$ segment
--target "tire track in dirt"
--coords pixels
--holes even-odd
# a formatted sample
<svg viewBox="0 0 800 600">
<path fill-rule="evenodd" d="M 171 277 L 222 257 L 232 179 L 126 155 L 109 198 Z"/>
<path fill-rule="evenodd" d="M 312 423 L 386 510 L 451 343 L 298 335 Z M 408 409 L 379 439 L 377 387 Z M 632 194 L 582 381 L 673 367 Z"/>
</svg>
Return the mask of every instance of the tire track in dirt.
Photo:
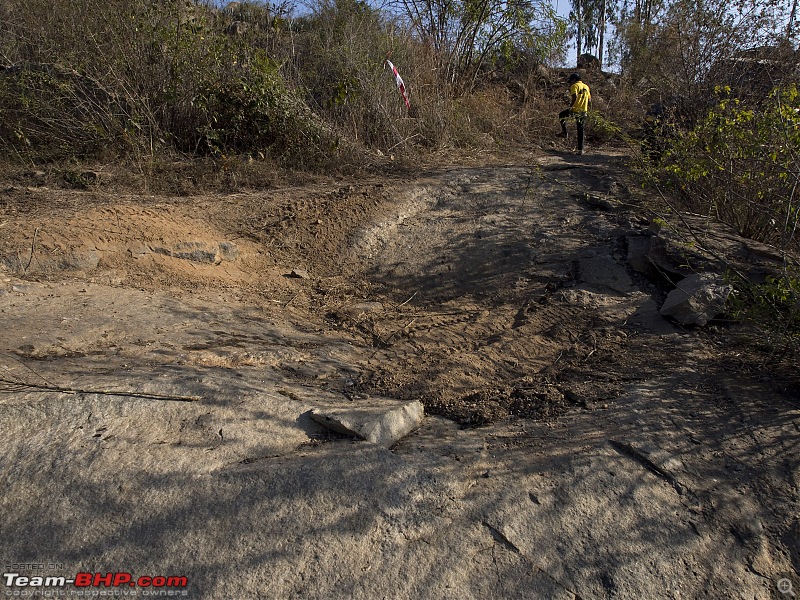
<svg viewBox="0 0 800 600">
<path fill-rule="evenodd" d="M 319 277 L 330 277 L 351 272 L 348 262 L 340 259 L 348 254 L 354 229 L 371 220 L 376 212 L 389 203 L 387 191 L 383 183 L 366 183 L 368 184 L 342 186 L 335 190 L 318 194 L 305 191 L 283 197 L 267 210 L 262 217 L 263 225 L 255 236 L 270 248 L 279 260 L 302 262 Z"/>
<path fill-rule="evenodd" d="M 457 589 L 483 598 L 493 595 L 664 597 L 745 594 L 767 598 L 776 581 L 798 564 L 796 534 L 798 419 L 758 379 L 714 374 L 714 361 L 731 357 L 703 342 L 723 343 L 726 337 L 708 331 L 672 332 L 640 280 L 620 286 L 597 273 L 605 267 L 625 278 L 625 235 L 633 226 L 620 215 L 587 205 L 579 191 L 613 188 L 614 166 L 600 157 L 543 157 L 542 173 L 527 167 L 456 169 L 387 190 L 371 182 L 347 188 L 284 189 L 205 199 L 142 201 L 142 211 L 121 201 L 95 213 L 93 234 L 124 252 L 140 234 L 151 243 L 202 234 L 204 243 L 230 238 L 244 250 L 234 264 L 249 264 L 246 283 L 237 282 L 221 265 L 195 265 L 161 254 L 150 267 L 130 256 L 115 268 L 128 279 L 114 288 L 78 280 L 42 284 L 10 276 L 0 283 L 9 376 L 63 382 L 73 387 L 203 396 L 205 401 L 177 406 L 92 395 L 42 398 L 24 390 L 3 399 L 8 442 L 7 540 L 23 539 L 35 557 L 53 551 L 53 535 L 80 523 L 97 523 L 87 547 L 85 526 L 73 537 L 56 536 L 61 551 L 72 557 L 137 556 L 156 539 L 195 540 L 185 561 L 191 581 L 208 581 L 209 564 L 223 594 L 238 577 L 240 558 L 263 567 L 265 577 L 249 577 L 245 589 L 261 595 L 277 564 L 290 575 L 274 587 L 276 597 L 314 585 L 320 596 L 397 589 L 408 583 L 407 565 L 430 574 L 413 591 L 441 597 Z M 512 415 L 557 421 L 543 424 L 518 419 L 464 432 L 445 419 L 427 418 L 420 429 L 389 450 L 315 434 L 306 421 L 311 406 L 358 406 L 363 393 L 424 400 L 427 410 L 472 426 Z M 27 221 L 29 235 L 47 217 L 54 233 L 81 212 L 51 210 Z M 219 531 L 233 532 L 228 561 L 219 562 Z M 225 295 L 232 285 L 253 286 L 243 302 Z M 285 266 L 308 266 L 309 278 L 287 278 Z M 147 279 L 164 293 L 133 288 Z M 152 552 L 132 567 L 146 573 Z M 120 505 L 132 516 L 116 528 Z M 298 562 L 319 567 L 296 574 Z M 15 248 L 23 252 L 32 245 L 30 236 Z M 342 585 L 341 573 L 358 575 Z"/>
<path fill-rule="evenodd" d="M 536 166 L 452 170 L 410 187 L 399 204 L 356 237 L 350 253 L 369 281 L 369 295 L 391 308 L 360 316 L 357 323 L 334 319 L 334 324 L 360 336 L 375 349 L 362 366 L 359 386 L 366 392 L 405 398 L 422 398 L 430 412 L 443 414 L 464 423 L 481 423 L 513 414 L 551 417 L 574 403 L 580 389 L 581 404 L 614 398 L 626 374 L 614 365 L 628 361 L 644 337 L 628 336 L 627 319 L 649 296 L 633 287 L 629 294 L 586 284 L 596 276 L 581 272 L 580 262 L 593 257 L 614 257 L 630 223 L 618 224 L 613 214 L 599 212 L 582 203 L 574 190 L 605 188 L 614 185 L 614 175 L 604 168 L 586 168 L 565 162 L 556 181 Z M 658 357 L 662 364 L 671 362 L 668 355 Z"/>
<path fill-rule="evenodd" d="M 428 409 L 468 423 L 492 420 L 513 413 L 537 416 L 532 404 L 550 403 L 545 413 L 568 406 L 569 391 L 581 385 L 582 397 L 609 398 L 633 354 L 653 339 L 625 325 L 626 318 L 648 295 L 586 288 L 586 264 L 599 257 L 619 264 L 620 242 L 631 226 L 620 226 L 612 213 L 598 211 L 580 200 L 580 190 L 613 189 L 616 165 L 600 156 L 594 164 L 549 156 L 534 165 L 451 169 L 411 180 L 369 180 L 349 185 L 317 185 L 250 192 L 221 198 L 150 199 L 137 204 L 122 198 L 111 204 L 92 203 L 84 213 L 67 212 L 64 220 L 51 211 L 41 231 L 55 231 L 72 249 L 84 244 L 102 257 L 91 278 L 145 287 L 161 286 L 244 298 L 266 308 L 289 309 L 296 323 L 308 331 L 349 334 L 354 340 L 351 369 L 333 381 L 349 381 L 357 370 L 356 389 L 393 397 L 423 399 Z M 218 340 L 214 348 L 191 349 L 190 360 L 233 368 L 240 365 L 275 363 L 256 343 Z M 239 255 L 216 265 L 175 257 L 178 245 L 194 242 L 212 246 L 230 238 Z M 349 317 L 347 307 L 372 300 L 380 309 Z M 285 277 L 296 266 L 308 271 L 308 280 Z M 300 377 L 322 366 L 309 364 L 307 368 L 290 371 Z M 42 234 L 41 253 L 57 245 Z M 21 253 L 32 242 L 20 235 L 16 249 Z M 656 360 L 669 362 L 669 354 L 658 350 Z M 595 392 L 587 391 L 585 381 L 595 382 Z M 216 250 L 198 246 L 192 249 L 213 254 Z M 597 371 L 607 374 L 598 382 Z"/>
</svg>

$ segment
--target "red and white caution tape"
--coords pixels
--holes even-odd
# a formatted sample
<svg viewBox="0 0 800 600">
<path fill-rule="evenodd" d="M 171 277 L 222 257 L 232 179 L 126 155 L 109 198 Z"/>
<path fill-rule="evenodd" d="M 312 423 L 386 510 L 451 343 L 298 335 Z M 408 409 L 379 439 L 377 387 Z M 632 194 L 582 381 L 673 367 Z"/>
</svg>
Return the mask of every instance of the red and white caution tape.
<svg viewBox="0 0 800 600">
<path fill-rule="evenodd" d="M 395 79 L 398 89 L 402 96 L 407 108 L 410 109 L 410 103 L 407 94 L 405 85 L 402 78 L 399 73 L 397 69 L 391 61 L 387 59 L 385 62 L 385 66 L 387 66 L 391 69 Z"/>
</svg>

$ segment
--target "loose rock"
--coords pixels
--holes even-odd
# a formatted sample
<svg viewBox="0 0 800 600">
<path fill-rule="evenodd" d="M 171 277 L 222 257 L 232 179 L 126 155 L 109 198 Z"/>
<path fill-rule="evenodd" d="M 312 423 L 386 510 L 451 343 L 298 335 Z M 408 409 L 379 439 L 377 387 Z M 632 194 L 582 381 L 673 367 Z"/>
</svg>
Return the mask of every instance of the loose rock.
<svg viewBox="0 0 800 600">
<path fill-rule="evenodd" d="M 313 420 L 329 429 L 345 435 L 351 435 L 382 446 L 390 446 L 409 433 L 419 427 L 424 416 L 424 409 L 422 403 L 418 401 L 413 401 L 392 410 L 386 411 L 371 409 L 360 409 L 340 411 L 312 411 L 310 415 Z"/>
<path fill-rule="evenodd" d="M 675 289 L 668 296 L 660 311 L 663 317 L 671 317 L 680 323 L 686 325 L 697 325 L 702 326 L 722 312 L 725 302 L 733 287 L 728 284 L 724 284 L 719 276 L 714 274 L 694 274 L 680 281 Z"/>
</svg>

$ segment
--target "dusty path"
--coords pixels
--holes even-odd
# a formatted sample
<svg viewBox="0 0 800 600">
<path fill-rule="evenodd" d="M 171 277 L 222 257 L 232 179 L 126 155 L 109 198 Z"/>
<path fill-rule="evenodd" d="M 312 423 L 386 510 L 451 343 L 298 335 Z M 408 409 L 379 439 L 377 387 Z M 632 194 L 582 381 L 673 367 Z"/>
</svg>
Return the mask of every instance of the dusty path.
<svg viewBox="0 0 800 600">
<path fill-rule="evenodd" d="M 80 571 L 187 576 L 189 598 L 772 598 L 782 577 L 799 587 L 800 413 L 796 391 L 735 361 L 728 331 L 678 329 L 657 314 L 666 291 L 629 267 L 626 240 L 649 226 L 625 185 L 622 157 L 600 154 L 593 157 L 543 156 L 526 163 L 433 171 L 414 180 L 353 182 L 216 198 L 167 199 L 68 194 L 51 190 L 9 190 L 1 206 L 3 274 L 0 292 L 0 373 L 7 382 L 0 399 L 3 432 L 0 553 L 7 564 L 45 564 L 38 574 L 59 575 Z M 421 399 L 429 414 L 419 430 L 388 450 L 328 433 L 308 418 L 310 408 L 389 405 L 402 399 Z M 30 384 L 84 391 L 63 395 L 35 389 Z M 158 396 L 147 398 L 108 394 L 126 391 Z"/>
<path fill-rule="evenodd" d="M 625 236 L 645 228 L 617 215 L 590 209 L 584 200 L 575 198 L 585 192 L 624 194 L 608 171 L 606 158 L 569 163 L 555 157 L 541 160 L 534 170 L 526 166 L 457 170 L 440 176 L 430 185 L 417 188 L 410 213 L 369 232 L 355 246 L 357 262 L 365 264 L 374 290 L 391 298 L 385 304 L 399 307 L 388 311 L 372 311 L 360 316 L 359 326 L 371 331 L 378 349 L 368 364 L 367 382 L 394 396 L 406 394 L 426 396 L 430 409 L 466 422 L 481 423 L 512 414 L 530 416 L 551 415 L 577 399 L 582 405 L 617 396 L 622 382 L 646 378 L 647 368 L 629 373 L 630 357 L 640 353 L 643 340 L 658 346 L 663 335 L 679 333 L 656 313 L 655 288 L 636 286 L 625 268 Z M 675 353 L 651 348 L 648 353 L 659 369 L 671 367 Z M 682 343 L 681 336 L 673 335 L 668 344 Z"/>
</svg>

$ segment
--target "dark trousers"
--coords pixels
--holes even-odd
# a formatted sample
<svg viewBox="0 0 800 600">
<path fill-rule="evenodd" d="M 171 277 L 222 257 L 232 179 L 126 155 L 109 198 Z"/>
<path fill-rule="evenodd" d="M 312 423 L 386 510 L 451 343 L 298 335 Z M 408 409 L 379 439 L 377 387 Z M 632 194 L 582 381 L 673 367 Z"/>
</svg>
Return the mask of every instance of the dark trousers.
<svg viewBox="0 0 800 600">
<path fill-rule="evenodd" d="M 571 109 L 567 109 L 559 113 L 559 118 L 563 134 L 566 135 L 567 131 L 566 124 L 567 120 L 571 117 L 575 117 L 577 128 L 577 139 L 578 145 L 577 149 L 582 152 L 584 144 L 584 125 L 587 114 L 583 112 L 572 112 Z"/>
</svg>

